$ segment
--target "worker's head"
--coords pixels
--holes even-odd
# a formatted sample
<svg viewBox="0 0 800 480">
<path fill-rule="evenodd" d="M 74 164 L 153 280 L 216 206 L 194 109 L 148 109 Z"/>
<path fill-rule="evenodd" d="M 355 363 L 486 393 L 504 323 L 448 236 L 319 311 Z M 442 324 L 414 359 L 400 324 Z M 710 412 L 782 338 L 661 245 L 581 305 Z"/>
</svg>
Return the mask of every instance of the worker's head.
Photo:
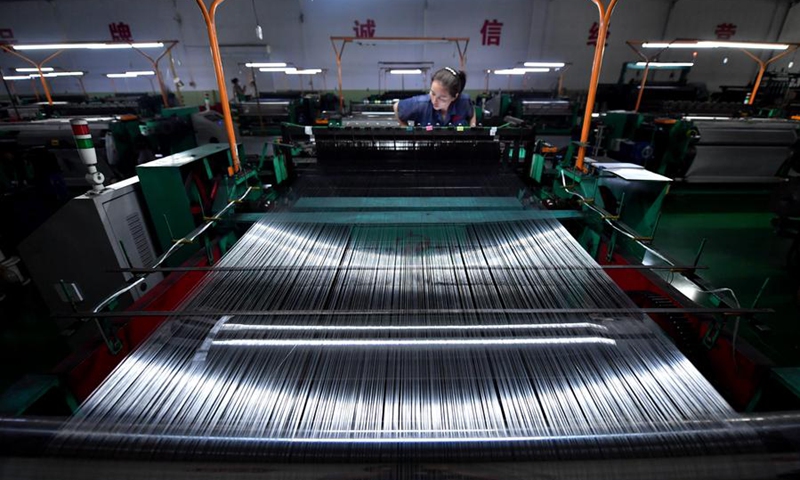
<svg viewBox="0 0 800 480">
<path fill-rule="evenodd" d="M 445 67 L 437 71 L 433 76 L 430 92 L 431 102 L 436 110 L 446 110 L 452 102 L 457 99 L 463 90 L 466 82 L 466 74 L 462 71 L 458 71 L 449 67 Z"/>
<path fill-rule="evenodd" d="M 239 81 L 238 78 L 232 78 L 231 81 L 234 85 L 238 85 Z"/>
</svg>

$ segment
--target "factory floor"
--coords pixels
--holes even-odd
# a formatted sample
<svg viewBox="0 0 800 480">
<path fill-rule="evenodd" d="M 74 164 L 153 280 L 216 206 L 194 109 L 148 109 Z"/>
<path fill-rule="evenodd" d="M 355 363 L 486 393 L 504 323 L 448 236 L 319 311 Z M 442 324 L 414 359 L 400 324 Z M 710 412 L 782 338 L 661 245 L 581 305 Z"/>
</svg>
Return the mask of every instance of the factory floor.
<svg viewBox="0 0 800 480">
<path fill-rule="evenodd" d="M 41 376 L 49 374 L 54 368 L 69 352 L 67 343 L 57 330 L 33 284 L 17 285 L 9 288 L 4 299 L 0 303 L 0 316 L 3 320 L 0 330 L 0 357 L 3 367 L 0 377 L 0 414 L 13 414 L 15 407 L 35 401 L 37 397 L 24 394 L 8 392 L 8 388 L 27 375 Z"/>
<path fill-rule="evenodd" d="M 791 239 L 779 237 L 771 224 L 774 215 L 769 213 L 768 196 L 750 192 L 722 195 L 710 192 L 688 193 L 675 189 L 670 195 L 664 205 L 662 218 L 653 245 L 683 265 L 693 262 L 702 241 L 706 238 L 706 244 L 698 264 L 709 267 L 698 274 L 714 288 L 732 288 L 743 307 L 751 307 L 765 280 L 769 281 L 756 307 L 774 309 L 775 313 L 758 317 L 770 329 L 764 332 L 751 328 L 742 328 L 741 335 L 780 366 L 800 366 L 800 271 L 792 271 L 787 264 L 787 254 L 792 243 Z"/>
</svg>

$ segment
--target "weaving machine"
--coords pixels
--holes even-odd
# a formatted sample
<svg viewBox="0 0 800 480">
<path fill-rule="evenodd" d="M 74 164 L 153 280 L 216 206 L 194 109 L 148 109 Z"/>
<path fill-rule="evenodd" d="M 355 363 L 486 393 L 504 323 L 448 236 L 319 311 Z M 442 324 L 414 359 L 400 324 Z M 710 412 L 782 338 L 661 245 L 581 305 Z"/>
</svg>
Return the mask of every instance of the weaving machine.
<svg viewBox="0 0 800 480">
<path fill-rule="evenodd" d="M 239 127 L 243 135 L 280 135 L 281 123 L 286 122 L 302 125 L 309 125 L 327 123 L 325 115 L 334 110 L 337 99 L 331 94 L 321 94 L 317 92 L 299 92 L 286 91 L 282 92 L 260 92 L 256 98 L 230 104 L 236 114 Z"/>
<path fill-rule="evenodd" d="M 297 111 L 300 110 L 302 100 L 298 95 L 294 97 L 282 96 L 274 96 L 267 98 L 262 98 L 234 103 L 233 107 L 237 115 L 239 127 L 242 131 L 251 134 L 259 133 L 264 134 L 274 133 L 275 130 L 279 130 L 281 122 L 297 122 Z"/>
<path fill-rule="evenodd" d="M 35 449 L 41 458 L 9 458 L 3 472 L 8 478 L 65 471 L 109 473 L 119 464 L 132 479 L 160 475 L 261 475 L 267 467 L 271 478 L 738 478 L 774 478 L 798 471 L 796 417 L 740 417 L 649 317 L 660 309 L 639 309 L 611 277 L 609 267 L 599 265 L 560 222 L 577 222 L 583 215 L 575 211 L 548 211 L 531 202 L 519 172 L 530 165 L 534 132 L 524 129 L 286 128 L 283 143 L 314 142 L 318 163 L 299 165 L 267 213 L 216 215 L 217 221 L 250 226 L 234 246 L 213 266 L 174 273 L 195 278 L 171 281 L 176 306 L 148 312 L 141 301 L 131 311 L 105 314 L 138 322 L 168 317 L 84 400 L 79 413 L 62 424 L 40 421 L 3 422 L 4 451 L 23 455 Z"/>
<path fill-rule="evenodd" d="M 603 128 L 602 134 L 598 134 L 596 142 L 606 148 L 610 156 L 621 161 L 636 163 L 652 171 L 666 175 L 682 183 L 707 184 L 755 184 L 778 183 L 798 164 L 798 143 L 800 126 L 797 122 L 778 119 L 741 119 L 714 117 L 661 118 L 621 111 L 607 113 L 602 120 Z"/>
<path fill-rule="evenodd" d="M 397 101 L 417 95 L 425 94 L 428 92 L 416 91 L 389 91 L 376 95 L 372 95 L 359 102 L 350 102 L 350 115 L 341 118 L 341 126 L 358 127 L 392 127 L 397 125 L 396 116 L 393 106 Z"/>
</svg>

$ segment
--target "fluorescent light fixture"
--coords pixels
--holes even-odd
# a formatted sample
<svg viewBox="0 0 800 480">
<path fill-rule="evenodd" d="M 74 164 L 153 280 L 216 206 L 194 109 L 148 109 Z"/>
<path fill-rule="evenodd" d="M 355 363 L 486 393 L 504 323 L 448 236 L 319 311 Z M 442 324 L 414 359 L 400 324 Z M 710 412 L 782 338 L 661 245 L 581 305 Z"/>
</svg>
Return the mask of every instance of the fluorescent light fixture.
<svg viewBox="0 0 800 480">
<path fill-rule="evenodd" d="M 15 71 L 21 73 L 38 73 L 39 69 L 35 68 L 31 68 L 30 67 L 26 68 L 16 68 Z M 54 67 L 42 67 L 41 70 L 43 72 L 50 72 L 54 71 Z"/>
<path fill-rule="evenodd" d="M 642 48 L 677 49 L 705 49 L 728 48 L 767 50 L 785 50 L 789 48 L 788 44 L 761 43 L 749 42 L 706 41 L 705 41 L 696 41 L 692 42 L 675 42 L 671 43 L 655 42 L 642 43 Z"/>
<path fill-rule="evenodd" d="M 711 43 L 718 46 L 714 48 L 733 48 L 750 49 L 773 50 L 787 50 L 790 46 L 787 44 L 765 43 L 737 42 L 724 42 L 700 42 L 703 43 Z"/>
<path fill-rule="evenodd" d="M 161 42 L 147 42 L 145 43 L 134 43 L 130 44 L 126 43 L 76 43 L 52 44 L 11 45 L 16 51 L 34 50 L 53 50 L 76 49 L 127 49 L 136 48 L 140 49 L 155 48 L 160 48 L 165 45 Z"/>
<path fill-rule="evenodd" d="M 284 67 L 283 68 L 277 67 L 267 67 L 265 68 L 259 68 L 260 73 L 261 72 L 286 72 L 288 68 Z"/>
<path fill-rule="evenodd" d="M 695 63 L 689 62 L 650 62 L 650 68 L 654 69 L 661 68 L 667 69 L 674 68 L 682 68 L 693 67 Z M 635 70 L 644 70 L 647 66 L 647 62 L 637 62 L 631 66 Z"/>
<path fill-rule="evenodd" d="M 155 71 L 128 71 L 124 73 L 114 73 L 106 74 L 106 78 L 134 78 L 140 76 L 150 76 L 155 75 Z"/>
<path fill-rule="evenodd" d="M 292 68 L 290 69 L 286 69 L 285 72 L 286 74 L 295 75 L 311 75 L 319 73 L 323 72 L 322 71 L 322 69 L 300 69 Z"/>
<path fill-rule="evenodd" d="M 407 75 L 419 74 L 423 73 L 421 69 L 393 69 L 389 71 L 390 74 Z"/>
<path fill-rule="evenodd" d="M 51 77 L 74 76 L 83 76 L 85 72 L 75 71 L 69 71 L 67 72 L 56 72 L 46 73 L 45 72 L 44 77 L 50 78 Z M 38 74 L 33 74 L 32 76 L 36 77 L 40 76 Z"/>
<path fill-rule="evenodd" d="M 703 48 L 697 46 L 697 42 L 687 43 L 673 43 L 672 44 L 666 43 L 643 43 L 641 48 L 657 48 L 661 49 L 672 48 Z M 710 46 L 706 48 L 711 48 Z"/>
<path fill-rule="evenodd" d="M 35 78 L 29 75 L 13 75 L 11 76 L 3 76 L 3 80 L 15 81 L 20 80 L 27 80 L 33 78 Z"/>
<path fill-rule="evenodd" d="M 282 62 L 262 63 L 254 62 L 252 63 L 246 63 L 245 66 L 249 68 L 270 68 L 287 67 L 287 64 Z"/>
<path fill-rule="evenodd" d="M 522 68 L 518 67 L 516 68 L 495 70 L 494 73 L 501 75 L 523 75 L 527 73 L 546 73 L 551 70 L 548 68 Z"/>
<path fill-rule="evenodd" d="M 650 68 L 673 68 L 690 67 L 694 66 L 694 63 L 690 62 L 649 62 Z M 648 62 L 637 62 L 634 66 L 645 68 L 648 64 Z"/>
<path fill-rule="evenodd" d="M 83 76 L 85 72 L 75 71 L 71 71 L 69 72 L 54 72 L 44 73 L 43 76 L 47 78 L 69 76 Z M 6 79 L 12 79 L 16 80 L 26 78 L 38 78 L 41 76 L 37 73 L 24 76 L 3 77 Z"/>
<path fill-rule="evenodd" d="M 524 65 L 525 67 L 554 68 L 563 68 L 566 64 L 562 62 L 525 62 Z"/>
</svg>

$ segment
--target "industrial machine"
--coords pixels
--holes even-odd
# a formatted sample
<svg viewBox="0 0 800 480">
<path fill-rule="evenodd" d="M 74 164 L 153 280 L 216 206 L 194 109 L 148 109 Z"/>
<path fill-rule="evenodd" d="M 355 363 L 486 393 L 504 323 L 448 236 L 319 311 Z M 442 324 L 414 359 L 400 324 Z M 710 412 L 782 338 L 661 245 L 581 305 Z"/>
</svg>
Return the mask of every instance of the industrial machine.
<svg viewBox="0 0 800 480">
<path fill-rule="evenodd" d="M 28 163 L 29 165 L 17 171 L 15 175 L 15 181 L 21 183 L 27 179 L 19 175 L 36 168 L 35 161 L 28 160 L 30 153 L 38 150 L 46 152 L 54 157 L 58 164 L 58 170 L 62 172 L 64 184 L 70 187 L 85 186 L 85 170 L 76 151 L 69 119 L 49 119 L 26 122 L 18 122 L 0 125 L 0 138 L 8 155 L 6 162 Z M 100 157 L 99 168 L 108 179 L 119 177 L 112 169 L 113 162 L 108 161 L 105 149 L 105 136 L 118 126 L 120 132 L 125 131 L 131 118 L 125 117 L 118 119 L 114 117 L 91 117 L 89 124 L 90 129 L 100 148 Z"/>
<path fill-rule="evenodd" d="M 222 152 L 191 151 L 170 160 L 138 167 L 147 206 L 154 220 L 166 218 L 157 236 L 167 252 L 150 268 L 126 269 L 138 277 L 118 292 L 127 293 L 155 273 L 169 276 L 129 309 L 108 311 L 108 301 L 69 316 L 118 323 L 123 355 L 110 356 L 104 347 L 90 353 L 91 373 L 65 375 L 81 404 L 79 414 L 66 419 L 13 418 L 0 421 L 5 476 L 23 479 L 62 472 L 104 474 L 124 463 L 126 476 L 151 479 L 155 468 L 168 475 L 193 475 L 210 470 L 216 478 L 266 470 L 274 478 L 573 478 L 591 472 L 592 478 L 787 478 L 800 468 L 797 414 L 736 413 L 768 402 L 793 410 L 799 405 L 791 371 L 779 371 L 738 336 L 733 324 L 748 323 L 769 312 L 734 304 L 724 292 L 700 298 L 689 292 L 711 290 L 699 277 L 697 265 L 681 266 L 647 244 L 646 237 L 671 179 L 636 165 L 593 159 L 585 172 L 537 141 L 531 127 L 424 128 L 286 127 L 279 149 L 294 169 L 258 208 L 240 209 L 254 192 L 253 173 L 235 171 Z M 215 181 L 229 190 L 213 203 L 189 186 Z M 164 262 L 187 244 L 207 247 L 178 266 Z M 292 162 L 297 148 L 312 154 L 316 161 Z M 239 231 L 220 259 L 218 242 Z M 172 232 L 181 215 L 193 221 Z"/>
<path fill-rule="evenodd" d="M 85 189 L 85 169 L 78 155 L 67 117 L 51 119 L 0 124 L 0 209 L 9 226 L 6 238 L 0 238 L 0 245 L 11 250 L 24 238 L 70 199 Z M 144 119 L 131 115 L 107 117 L 87 117 L 89 127 L 98 155 L 97 168 L 110 184 L 133 177 L 137 165 L 201 145 L 218 142 L 225 137 L 221 114 L 211 110 L 199 110 L 196 106 L 164 109 L 158 118 Z"/>
<path fill-rule="evenodd" d="M 54 95 L 52 104 L 31 98 L 23 98 L 0 110 L 0 119 L 4 119 L 16 121 L 39 120 L 55 118 L 118 116 L 123 115 L 136 115 L 147 118 L 156 116 L 160 113 L 163 107 L 162 97 L 139 93 L 130 93 L 101 98 L 90 98 L 84 95 Z M 169 93 L 170 106 L 175 104 L 174 94 Z"/>
<path fill-rule="evenodd" d="M 539 138 L 561 148 L 566 147 L 570 142 L 578 117 L 578 105 L 567 98 L 555 98 L 552 92 L 536 91 L 516 91 L 514 92 L 499 92 L 479 95 L 475 101 L 481 124 L 498 126 L 505 123 L 505 117 L 509 116 L 523 120 L 528 124 L 535 127 Z"/>
<path fill-rule="evenodd" d="M 705 84 L 688 81 L 688 75 L 692 67 L 690 63 L 679 63 L 674 66 L 663 64 L 657 67 L 651 67 L 641 100 L 639 111 L 651 113 L 662 113 L 673 112 L 677 114 L 685 114 L 697 113 L 690 111 L 679 111 L 668 110 L 666 106 L 678 103 L 697 105 L 707 102 L 710 96 Z M 641 87 L 641 77 L 645 69 L 644 62 L 624 62 L 621 67 L 620 75 L 616 84 L 598 84 L 597 103 L 600 107 L 600 111 L 631 110 L 635 108 Z M 668 75 L 667 79 L 662 78 L 664 74 Z"/>
<path fill-rule="evenodd" d="M 218 212 L 237 194 L 241 194 L 242 186 L 257 178 L 258 172 L 252 169 L 233 178 L 228 174 L 232 168 L 230 150 L 226 144 L 209 144 L 143 164 L 137 167 L 137 173 L 152 221 L 156 237 L 162 252 L 170 251 L 176 240 L 184 237 Z M 167 264 L 175 266 L 186 260 L 194 251 L 188 246 L 170 258 Z M 226 245 L 234 240 L 236 236 L 226 235 L 217 239 L 217 246 L 224 253 L 227 249 Z M 204 246 L 210 257 L 211 246 L 207 242 Z M 240 155 L 244 158 L 244 150 L 240 148 Z"/>
<path fill-rule="evenodd" d="M 152 265 L 157 257 L 147 218 L 142 208 L 141 190 L 137 176 L 105 187 L 101 194 L 84 194 L 72 199 L 17 246 L 21 257 L 48 309 L 54 314 L 70 312 L 95 305 L 109 295 L 109 285 L 120 285 L 134 276 L 119 269 L 136 267 L 141 268 Z M 119 298 L 119 308 L 125 308 L 158 283 L 163 277 L 159 274 L 151 276 L 138 288 L 131 291 L 131 296 Z M 68 339 L 74 349 L 86 340 L 86 332 L 77 333 Z M 56 326 L 61 331 L 74 328 L 75 320 L 61 319 Z"/>
<path fill-rule="evenodd" d="M 18 245 L 22 261 L 11 259 L 3 263 L 4 272 L 20 274 L 16 263 L 31 275 L 43 308 L 54 319 L 41 320 L 43 331 L 56 330 L 62 343 L 75 354 L 67 359 L 56 375 L 25 376 L 10 393 L 0 397 L 0 411 L 34 411 L 41 406 L 42 396 L 48 393 L 50 405 L 74 404 L 73 395 L 83 391 L 81 385 L 105 366 L 112 366 L 109 362 L 85 363 L 84 358 L 94 341 L 102 341 L 104 350 L 113 356 L 128 349 L 136 335 L 120 335 L 118 323 L 97 319 L 67 317 L 63 315 L 86 309 L 126 309 L 135 304 L 149 303 L 148 293 L 161 286 L 162 273 L 141 275 L 137 270 L 176 265 L 195 254 L 220 255 L 237 237 L 236 229 L 216 229 L 213 236 L 197 237 L 223 218 L 231 208 L 233 196 L 243 201 L 250 191 L 247 184 L 255 182 L 256 172 L 248 169 L 230 178 L 231 158 L 227 145 L 210 144 L 141 165 L 138 176 L 107 186 L 103 185 L 103 175 L 96 169 L 97 155 L 93 148 L 79 150 L 81 159 L 92 173 L 87 178 L 93 186 L 89 192 L 72 199 Z M 57 387 L 70 393 L 58 403 L 49 392 Z M 78 143 L 92 138 L 87 122 L 82 120 L 84 138 L 75 137 Z M 8 323 L 6 335 L 19 335 L 20 324 Z M 154 326 L 145 322 L 143 332 L 148 333 Z M 115 293 L 114 286 L 124 286 Z M 96 373 L 86 373 L 85 367 Z"/>
<path fill-rule="evenodd" d="M 609 156 L 621 161 L 634 163 L 683 183 L 711 184 L 759 184 L 780 182 L 793 170 L 798 173 L 800 165 L 798 143 L 800 139 L 800 122 L 777 119 L 736 119 L 720 117 L 693 117 L 673 118 L 643 115 L 632 112 L 608 112 L 601 120 L 595 143 L 601 145 Z"/>
<path fill-rule="evenodd" d="M 390 127 L 397 126 L 397 122 L 393 107 L 394 103 L 400 100 L 427 93 L 420 91 L 387 91 L 380 94 L 370 95 L 359 102 L 351 101 L 349 114 L 340 119 L 342 120 L 330 122 L 334 125 L 338 125 L 354 127 Z"/>
<path fill-rule="evenodd" d="M 236 117 L 239 128 L 243 135 L 280 135 L 280 125 L 285 122 L 303 125 L 312 125 L 325 118 L 324 112 L 331 112 L 335 110 L 338 101 L 334 94 L 328 93 L 308 92 L 304 93 L 303 92 L 261 92 L 257 98 L 239 102 L 232 102 L 232 109 Z"/>
<path fill-rule="evenodd" d="M 124 179 L 131 176 L 136 165 L 148 157 L 139 158 L 142 150 L 149 150 L 151 158 L 177 153 L 199 145 L 218 142 L 224 137 L 221 114 L 210 110 L 201 110 L 197 107 L 177 107 L 163 110 L 158 118 L 143 119 L 129 114 L 87 117 L 90 123 L 90 129 L 99 150 L 99 167 L 108 179 Z M 68 118 L 53 118 L 37 121 L 0 124 L 0 141 L 11 156 L 24 160 L 30 150 L 43 149 L 56 158 L 65 184 L 70 187 L 83 185 L 84 172 L 76 153 Z"/>
</svg>

